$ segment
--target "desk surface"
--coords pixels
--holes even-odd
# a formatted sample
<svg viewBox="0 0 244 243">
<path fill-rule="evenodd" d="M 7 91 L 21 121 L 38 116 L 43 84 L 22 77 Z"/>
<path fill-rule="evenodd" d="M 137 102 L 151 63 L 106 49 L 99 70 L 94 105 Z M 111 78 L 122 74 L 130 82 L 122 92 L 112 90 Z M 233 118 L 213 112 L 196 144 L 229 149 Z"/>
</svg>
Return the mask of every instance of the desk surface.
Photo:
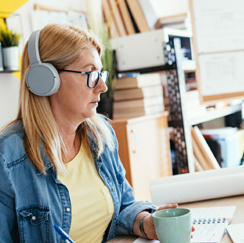
<svg viewBox="0 0 244 243">
<path fill-rule="evenodd" d="M 194 207 L 207 207 L 228 206 L 236 206 L 236 211 L 231 223 L 232 224 L 244 223 L 244 196 L 237 196 L 233 197 L 218 199 L 204 201 L 191 203 L 183 204 L 178 205 L 181 207 L 193 208 Z M 108 242 L 109 243 L 131 243 L 136 240 L 137 237 L 121 236 L 122 237 L 117 237 Z M 221 242 L 222 243 L 230 243 L 232 242 L 227 233 L 226 233 L 223 238 Z"/>
</svg>

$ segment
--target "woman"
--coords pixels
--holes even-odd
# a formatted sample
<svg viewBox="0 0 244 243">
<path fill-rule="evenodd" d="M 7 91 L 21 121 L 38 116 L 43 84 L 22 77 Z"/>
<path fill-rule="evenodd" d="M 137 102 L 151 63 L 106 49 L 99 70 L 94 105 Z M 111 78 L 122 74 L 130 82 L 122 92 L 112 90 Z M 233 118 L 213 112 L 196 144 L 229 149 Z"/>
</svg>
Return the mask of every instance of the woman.
<svg viewBox="0 0 244 243">
<path fill-rule="evenodd" d="M 157 239 L 152 219 L 151 213 L 156 210 L 155 206 L 148 202 L 135 202 L 132 190 L 125 177 L 125 172 L 118 155 L 118 146 L 114 131 L 105 119 L 95 112 L 102 93 L 107 91 L 106 82 L 108 73 L 99 71 L 103 68 L 101 62 L 102 48 L 98 39 L 91 33 L 71 26 L 54 24 L 43 28 L 37 40 L 37 54 L 32 52 L 31 45 L 26 44 L 22 58 L 21 81 L 18 117 L 6 127 L 0 136 L 0 209 L 1 213 L 0 222 L 0 239 L 4 242 L 61 242 L 61 238 L 55 231 L 53 225 L 56 224 L 66 231 L 75 242 L 104 242 L 118 235 L 136 235 L 153 239 Z M 58 71 L 60 82 L 57 86 L 58 91 L 41 96 L 31 89 L 30 82 L 46 82 L 46 71 L 30 74 L 30 60 L 32 68 L 41 63 L 50 63 L 55 67 L 53 73 Z M 40 60 L 33 63 L 33 55 L 40 55 Z M 178 207 L 176 205 L 165 207 Z"/>
</svg>

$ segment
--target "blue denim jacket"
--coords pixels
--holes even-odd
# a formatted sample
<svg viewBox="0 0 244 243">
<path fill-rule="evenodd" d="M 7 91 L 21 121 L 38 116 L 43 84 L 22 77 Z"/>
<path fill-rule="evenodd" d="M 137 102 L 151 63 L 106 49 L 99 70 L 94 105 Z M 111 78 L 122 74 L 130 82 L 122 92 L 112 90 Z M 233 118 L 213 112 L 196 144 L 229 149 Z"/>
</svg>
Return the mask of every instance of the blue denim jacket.
<svg viewBox="0 0 244 243">
<path fill-rule="evenodd" d="M 56 171 L 53 169 L 52 164 L 45 155 L 44 160 L 46 175 L 40 172 L 30 160 L 25 151 L 23 143 L 24 129 L 21 123 L 16 123 L 7 131 L 0 135 L 0 231 L 0 243 L 18 242 L 33 243 L 43 242 L 47 243 L 62 242 L 61 238 L 54 230 L 53 225 L 56 224 L 63 228 L 68 233 L 70 229 L 72 212 L 71 202 L 68 189 L 58 180 Z M 111 193 L 114 204 L 114 214 L 111 222 L 105 233 L 103 241 L 104 242 L 118 235 L 132 235 L 134 219 L 138 213 L 144 210 L 155 211 L 155 207 L 151 203 L 144 201 L 136 202 L 133 193 L 132 189 L 125 177 L 125 171 L 119 158 L 118 153 L 118 144 L 113 129 L 111 128 L 115 140 L 116 146 L 115 150 L 111 152 L 106 145 L 101 157 L 97 158 L 96 153 L 98 148 L 96 142 L 90 138 L 91 149 L 98 172 Z"/>
</svg>

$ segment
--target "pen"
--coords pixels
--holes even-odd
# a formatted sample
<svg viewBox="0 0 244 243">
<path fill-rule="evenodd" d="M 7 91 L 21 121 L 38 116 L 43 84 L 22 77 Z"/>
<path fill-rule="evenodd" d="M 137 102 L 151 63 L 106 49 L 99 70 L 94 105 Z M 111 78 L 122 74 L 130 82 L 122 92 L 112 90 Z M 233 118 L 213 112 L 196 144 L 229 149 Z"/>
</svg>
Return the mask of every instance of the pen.
<svg viewBox="0 0 244 243">
<path fill-rule="evenodd" d="M 61 234 L 62 239 L 66 240 L 66 242 L 75 243 L 69 236 L 65 231 L 55 224 L 54 223 L 54 227 L 56 231 L 57 231 L 60 236 Z"/>
</svg>

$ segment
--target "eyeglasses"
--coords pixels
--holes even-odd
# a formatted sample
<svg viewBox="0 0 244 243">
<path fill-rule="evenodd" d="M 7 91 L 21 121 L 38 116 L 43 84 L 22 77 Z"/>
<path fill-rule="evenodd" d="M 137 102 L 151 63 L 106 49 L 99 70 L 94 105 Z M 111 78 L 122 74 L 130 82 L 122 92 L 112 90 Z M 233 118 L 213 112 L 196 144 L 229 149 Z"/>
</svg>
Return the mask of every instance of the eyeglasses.
<svg viewBox="0 0 244 243">
<path fill-rule="evenodd" d="M 69 70 L 61 69 L 57 69 L 58 71 L 63 72 L 69 72 L 82 74 L 86 74 L 87 76 L 87 86 L 90 88 L 95 88 L 98 83 L 100 76 L 101 78 L 106 85 L 106 83 L 109 75 L 108 71 L 98 72 L 100 71 L 95 71 L 85 72 Z"/>
</svg>

